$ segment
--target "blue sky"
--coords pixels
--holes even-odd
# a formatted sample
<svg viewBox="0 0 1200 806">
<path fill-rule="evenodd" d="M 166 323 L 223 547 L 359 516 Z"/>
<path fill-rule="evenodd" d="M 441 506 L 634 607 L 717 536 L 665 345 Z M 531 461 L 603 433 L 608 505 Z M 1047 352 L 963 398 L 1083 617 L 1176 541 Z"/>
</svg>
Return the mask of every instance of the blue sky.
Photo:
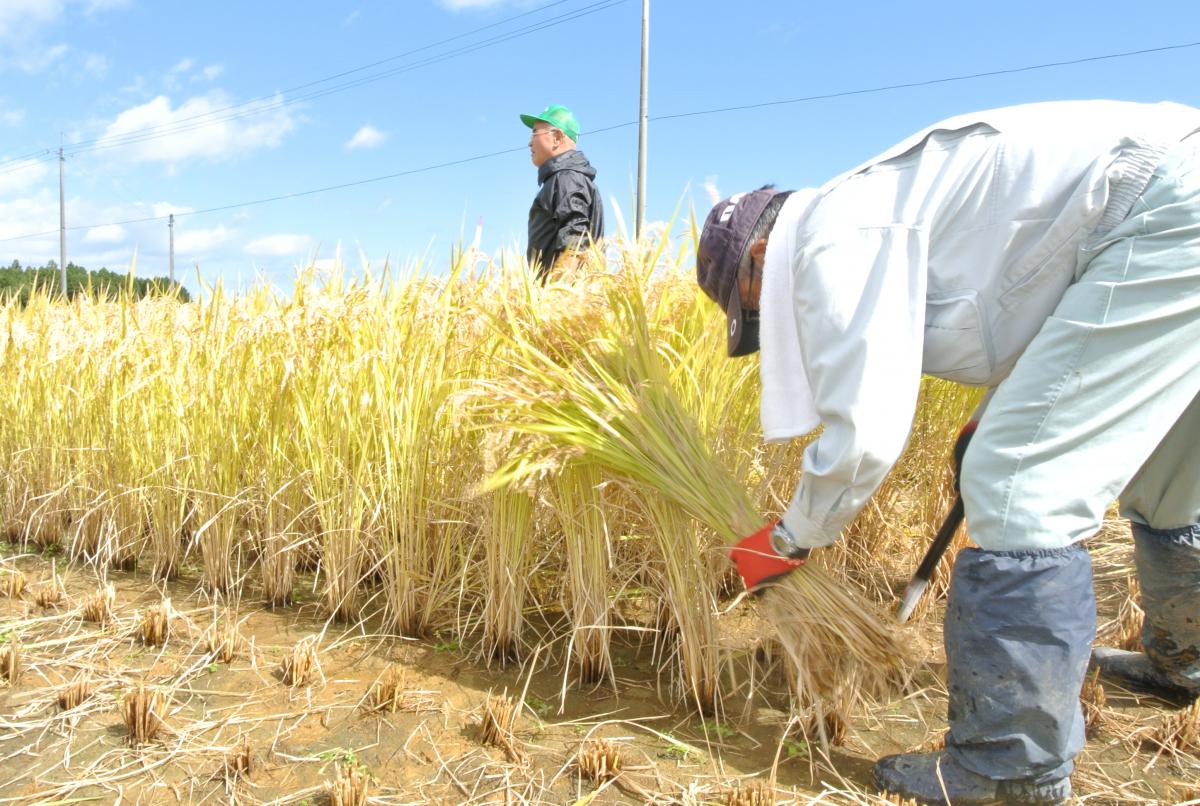
<svg viewBox="0 0 1200 806">
<path fill-rule="evenodd" d="M 5 240 L 58 227 L 57 147 L 65 145 L 68 227 L 68 248 L 68 259 L 92 268 L 127 269 L 136 251 L 139 276 L 166 274 L 167 223 L 108 224 L 176 212 L 176 273 L 194 288 L 196 263 L 205 278 L 242 286 L 260 274 L 285 285 L 300 262 L 332 259 L 338 247 L 349 264 L 422 261 L 429 271 L 445 270 L 452 244 L 472 236 L 481 216 L 485 251 L 523 247 L 526 215 L 537 186 L 518 115 L 558 102 L 573 107 L 584 131 L 579 144 L 597 168 L 611 233 L 617 228 L 614 201 L 631 227 L 637 134 L 638 114 L 641 0 L 403 0 L 166 3 L 147 0 L 0 0 L 0 262 L 40 263 L 58 256 L 58 235 Z M 648 220 L 662 222 L 681 204 L 706 213 L 712 187 L 724 195 L 769 181 L 788 187 L 815 185 L 938 119 L 973 110 L 1048 99 L 1101 97 L 1200 104 L 1200 47 L 893 90 L 705 115 L 668 118 L 691 112 L 861 90 L 1200 41 L 1200 4 L 1193 0 L 1139 3 L 1011 0 L 1003 4 L 859 2 L 651 0 L 650 112 L 650 128 Z M 508 149 L 514 152 L 305 197 L 205 213 L 197 211 L 424 168 Z M 321 79 L 387 60 L 330 82 Z"/>
</svg>

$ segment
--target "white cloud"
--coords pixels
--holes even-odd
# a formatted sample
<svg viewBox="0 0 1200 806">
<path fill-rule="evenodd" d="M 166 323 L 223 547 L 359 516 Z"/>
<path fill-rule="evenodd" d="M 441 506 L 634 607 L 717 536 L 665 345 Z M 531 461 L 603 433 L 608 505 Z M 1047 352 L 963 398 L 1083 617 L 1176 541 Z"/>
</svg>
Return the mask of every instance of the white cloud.
<svg viewBox="0 0 1200 806">
<path fill-rule="evenodd" d="M 23 192 L 43 181 L 51 172 L 51 162 L 44 160 L 34 160 L 21 161 L 0 167 L 0 196 Z"/>
<path fill-rule="evenodd" d="M 104 138 L 113 138 L 128 135 L 138 140 L 116 150 L 133 161 L 163 163 L 170 167 L 186 158 L 203 158 L 216 161 L 261 148 L 276 148 L 295 127 L 295 120 L 288 109 L 280 107 L 282 96 L 240 107 L 236 110 L 237 118 L 230 119 L 234 113 L 212 114 L 233 104 L 224 93 L 215 90 L 205 95 L 192 97 L 173 109 L 169 96 L 159 96 L 148 102 L 123 111 L 106 127 Z M 150 138 L 145 140 L 149 135 L 169 135 Z"/>
<path fill-rule="evenodd" d="M 196 62 L 191 57 L 182 59 L 170 68 L 169 72 L 176 73 L 185 73 L 191 70 L 195 63 Z"/>
<path fill-rule="evenodd" d="M 236 236 L 236 231 L 221 225 L 210 228 L 192 229 L 182 228 L 177 221 L 175 233 L 175 243 L 177 260 L 181 257 L 188 260 L 194 260 L 230 242 Z"/>
<path fill-rule="evenodd" d="M 85 235 L 83 239 L 85 243 L 98 244 L 110 244 L 123 242 L 127 236 L 126 230 L 122 226 L 115 224 L 109 224 L 90 228 Z"/>
<path fill-rule="evenodd" d="M 14 127 L 18 126 L 24 122 L 27 112 L 23 109 L 6 108 L 4 100 L 0 98 L 0 126 L 10 127 Z"/>
<path fill-rule="evenodd" d="M 33 73 L 42 71 L 59 61 L 68 50 L 68 46 L 62 43 L 48 44 L 44 36 L 53 26 L 61 24 L 71 10 L 91 14 L 127 8 L 132 4 L 132 0 L 0 0 L 0 69 L 11 66 L 23 71 Z"/>
<path fill-rule="evenodd" d="M 84 60 L 84 70 L 91 76 L 97 78 L 102 78 L 107 75 L 108 69 L 108 62 L 105 56 L 98 54 L 87 54 Z"/>
<path fill-rule="evenodd" d="M 224 71 L 224 66 L 220 64 L 212 64 L 204 67 L 201 72 L 202 75 L 205 80 L 212 81 L 221 75 Z"/>
<path fill-rule="evenodd" d="M 369 124 L 361 127 L 349 141 L 345 145 L 346 150 L 354 150 L 364 148 L 368 149 L 378 147 L 387 139 L 385 134 Z"/>
<path fill-rule="evenodd" d="M 246 245 L 245 250 L 248 254 L 259 256 L 278 257 L 298 256 L 313 249 L 314 241 L 310 236 L 297 234 L 276 234 L 262 237 L 254 240 Z"/>
</svg>

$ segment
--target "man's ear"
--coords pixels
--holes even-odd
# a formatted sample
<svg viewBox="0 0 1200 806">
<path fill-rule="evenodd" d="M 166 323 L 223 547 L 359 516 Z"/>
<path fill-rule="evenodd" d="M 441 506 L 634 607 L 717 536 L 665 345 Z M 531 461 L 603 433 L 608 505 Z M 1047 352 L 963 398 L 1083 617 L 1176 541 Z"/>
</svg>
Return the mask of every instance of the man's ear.
<svg viewBox="0 0 1200 806">
<path fill-rule="evenodd" d="M 750 247 L 750 254 L 752 258 L 760 263 L 764 261 L 767 247 L 767 239 L 763 238 L 754 242 Z"/>
</svg>

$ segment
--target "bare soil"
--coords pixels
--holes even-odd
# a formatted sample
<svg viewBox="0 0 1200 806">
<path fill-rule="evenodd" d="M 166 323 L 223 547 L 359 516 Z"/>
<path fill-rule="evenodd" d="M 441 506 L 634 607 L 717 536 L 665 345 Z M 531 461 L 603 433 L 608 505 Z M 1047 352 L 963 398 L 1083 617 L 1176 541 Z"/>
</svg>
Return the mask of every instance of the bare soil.
<svg viewBox="0 0 1200 806">
<path fill-rule="evenodd" d="M 825 751 L 815 737 L 805 738 L 789 720 L 780 675 L 751 660 L 753 624 L 728 618 L 729 639 L 742 653 L 727 681 L 726 713 L 705 721 L 671 698 L 668 681 L 659 677 L 652 634 L 639 630 L 619 635 L 614 651 L 617 684 L 583 689 L 564 677 L 564 647 L 557 643 L 528 651 L 522 662 L 489 669 L 448 637 L 409 638 L 385 635 L 374 618 L 348 628 L 322 619 L 316 595 L 302 592 L 296 605 L 273 612 L 245 597 L 235 611 L 198 593 L 198 573 L 157 588 L 143 574 L 109 571 L 106 579 L 116 587 L 115 619 L 105 626 L 84 621 L 82 602 L 102 585 L 92 570 L 67 569 L 60 558 L 23 554 L 9 545 L 3 565 L 23 571 L 30 584 L 19 597 L 0 598 L 1 646 L 20 645 L 21 670 L 15 684 L 0 681 L 0 803 L 330 803 L 325 787 L 340 771 L 355 767 L 366 773 L 370 803 L 770 803 L 881 803 L 871 783 L 871 765 L 879 755 L 936 744 L 944 727 L 944 666 L 936 648 L 908 696 L 868 713 L 853 714 L 845 743 Z M 1177 803 L 1200 797 L 1200 761 L 1195 752 L 1155 744 L 1155 730 L 1178 706 L 1107 687 L 1100 725 L 1094 729 L 1073 780 L 1079 803 Z M 162 689 L 167 702 L 157 737 L 133 747 L 121 713 L 125 696 L 139 683 Z M 1129 553 L 1118 545 L 1097 553 L 1097 583 L 1104 622 L 1116 614 Z M 575 760 L 581 746 L 595 738 L 611 739 L 620 752 L 620 774 L 598 781 L 585 778 Z M 513 696 L 519 710 L 510 738 L 485 746 L 480 726 L 489 696 Z M 298 641 L 318 635 L 318 666 L 304 685 L 284 686 L 279 666 Z M 145 646 L 139 638 L 140 615 L 166 595 L 176 608 L 165 646 Z M 403 694 L 394 713 L 371 712 L 368 693 L 392 663 L 403 668 Z M 236 622 L 240 640 L 232 662 L 217 661 L 206 638 L 215 620 Z M 59 604 L 43 609 L 34 599 L 57 562 L 67 594 Z M 59 708 L 58 695 L 73 681 L 87 678 L 92 695 L 70 711 Z M 939 607 L 914 630 L 914 639 L 938 647 Z M 734 790 L 761 781 L 763 800 L 736 799 Z M 237 753 L 248 747 L 249 769 Z"/>
</svg>

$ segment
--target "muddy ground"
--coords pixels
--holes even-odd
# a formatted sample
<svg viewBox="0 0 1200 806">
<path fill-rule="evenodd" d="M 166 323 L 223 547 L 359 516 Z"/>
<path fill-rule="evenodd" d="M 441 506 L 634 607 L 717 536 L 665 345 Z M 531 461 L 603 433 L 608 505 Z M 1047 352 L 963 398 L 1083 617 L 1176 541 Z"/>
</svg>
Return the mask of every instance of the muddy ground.
<svg viewBox="0 0 1200 806">
<path fill-rule="evenodd" d="M 5 544 L 3 566 L 21 571 L 28 583 L 19 596 L 0 597 L 0 649 L 19 645 L 20 671 L 15 684 L 0 681 L 0 803 L 330 803 L 326 784 L 357 769 L 372 803 L 881 803 L 871 784 L 871 762 L 880 755 L 936 743 L 944 727 L 945 698 L 936 618 L 926 619 L 913 636 L 934 648 L 911 693 L 895 702 L 853 716 L 846 741 L 827 752 L 789 726 L 781 679 L 757 666 L 752 694 L 747 663 L 728 683 L 727 711 L 720 720 L 702 719 L 672 699 L 666 679 L 659 679 L 651 634 L 636 630 L 619 636 L 614 649 L 617 685 L 584 690 L 565 679 L 560 643 L 531 651 L 523 663 L 489 669 L 445 635 L 418 640 L 381 634 L 376 619 L 350 627 L 323 620 L 316 596 L 300 587 L 297 605 L 273 612 L 244 597 L 235 616 L 200 593 L 198 569 L 163 587 L 153 586 L 143 573 L 107 572 L 116 594 L 111 621 L 103 625 L 86 619 L 88 602 L 103 586 L 93 570 L 68 568 L 60 557 L 32 555 Z M 1199 748 L 1163 740 L 1162 725 L 1198 712 L 1108 687 L 1074 780 L 1079 803 L 1177 803 L 1200 797 Z M 156 736 L 134 747 L 122 714 L 127 696 L 140 682 L 164 693 L 163 723 Z M 1125 597 L 1126 549 L 1118 545 L 1095 553 L 1103 622 L 1114 619 Z M 511 732 L 489 745 L 482 725 L 490 696 L 512 695 L 519 710 Z M 298 641 L 314 635 L 319 664 L 300 685 L 284 685 L 280 667 Z M 146 646 L 139 637 L 142 615 L 169 596 L 175 611 L 164 646 Z M 579 766 L 580 747 L 595 752 L 602 737 L 620 758 L 620 774 L 589 777 Z M 396 710 L 372 711 L 371 691 L 394 664 L 402 670 Z M 212 624 L 237 624 L 235 656 L 225 663 L 211 646 Z M 36 595 L 58 569 L 65 591 L 61 601 L 43 608 Z M 90 696 L 66 711 L 59 705 L 73 681 L 89 680 Z"/>
</svg>

